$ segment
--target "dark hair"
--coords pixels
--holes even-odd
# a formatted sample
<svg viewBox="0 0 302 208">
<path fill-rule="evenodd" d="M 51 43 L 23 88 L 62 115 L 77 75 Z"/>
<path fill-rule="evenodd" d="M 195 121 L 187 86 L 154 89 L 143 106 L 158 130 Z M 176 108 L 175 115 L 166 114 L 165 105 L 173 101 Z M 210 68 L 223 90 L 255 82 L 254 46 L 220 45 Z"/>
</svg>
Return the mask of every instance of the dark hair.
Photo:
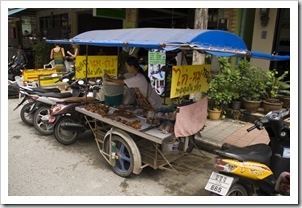
<svg viewBox="0 0 302 208">
<path fill-rule="evenodd" d="M 139 65 L 139 63 L 137 59 L 135 59 L 137 58 L 133 56 L 129 56 L 126 60 L 126 62 L 129 66 L 133 66 L 138 69 L 138 72 L 144 75 L 148 83 L 150 83 L 150 79 L 147 74 Z"/>
</svg>

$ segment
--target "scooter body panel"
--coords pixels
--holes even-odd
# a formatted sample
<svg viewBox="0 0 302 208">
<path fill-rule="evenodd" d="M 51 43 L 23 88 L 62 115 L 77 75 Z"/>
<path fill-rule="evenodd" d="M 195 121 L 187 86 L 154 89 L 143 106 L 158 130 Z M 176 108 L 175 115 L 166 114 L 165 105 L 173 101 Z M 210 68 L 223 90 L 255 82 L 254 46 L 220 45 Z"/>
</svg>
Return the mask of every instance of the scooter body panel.
<svg viewBox="0 0 302 208">
<path fill-rule="evenodd" d="M 225 165 L 224 166 L 226 170 L 228 167 L 228 171 L 233 174 L 244 177 L 254 180 L 262 180 L 273 174 L 273 173 L 270 169 L 270 168 L 263 164 L 255 162 L 249 161 L 245 161 L 243 162 L 235 160 L 229 159 L 222 159 L 223 162 L 227 164 Z"/>
</svg>

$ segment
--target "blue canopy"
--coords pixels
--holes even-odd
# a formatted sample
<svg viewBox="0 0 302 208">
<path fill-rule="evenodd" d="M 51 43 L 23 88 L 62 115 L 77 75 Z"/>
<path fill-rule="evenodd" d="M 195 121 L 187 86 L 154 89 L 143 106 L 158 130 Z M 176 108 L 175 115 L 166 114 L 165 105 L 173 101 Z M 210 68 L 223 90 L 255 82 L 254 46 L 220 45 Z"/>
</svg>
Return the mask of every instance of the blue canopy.
<svg viewBox="0 0 302 208">
<path fill-rule="evenodd" d="M 9 16 L 22 11 L 28 8 L 15 8 L 17 9 L 12 9 L 8 11 L 8 16 Z"/>
<path fill-rule="evenodd" d="M 64 40 L 47 40 L 47 42 L 54 43 L 56 42 L 65 44 L 66 42 L 73 43 L 80 45 L 111 46 L 109 47 L 121 47 L 125 48 L 140 47 L 147 49 L 156 49 L 169 51 L 178 49 L 197 50 L 203 53 L 209 53 L 218 56 L 244 56 L 274 60 L 285 60 L 289 59 L 289 56 L 277 56 L 248 51 L 244 41 L 238 36 L 232 33 L 226 31 L 218 30 L 185 29 L 152 28 L 134 28 L 132 29 L 122 29 L 100 30 L 89 31 L 80 34 L 72 38 L 68 41 Z"/>
</svg>

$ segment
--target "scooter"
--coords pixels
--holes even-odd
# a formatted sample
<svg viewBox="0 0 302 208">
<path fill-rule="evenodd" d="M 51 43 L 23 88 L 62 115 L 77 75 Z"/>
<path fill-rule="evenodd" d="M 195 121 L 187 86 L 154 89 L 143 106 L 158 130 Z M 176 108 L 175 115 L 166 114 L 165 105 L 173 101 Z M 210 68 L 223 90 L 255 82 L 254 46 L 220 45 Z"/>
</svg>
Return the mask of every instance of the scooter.
<svg viewBox="0 0 302 208">
<path fill-rule="evenodd" d="M 21 76 L 22 74 L 22 69 L 23 71 L 26 67 L 26 65 L 25 61 L 21 60 L 18 56 L 14 56 L 10 59 L 12 60 L 8 63 L 8 79 L 12 81 L 15 81 L 15 76 Z"/>
<path fill-rule="evenodd" d="M 82 105 L 86 103 L 92 103 L 95 99 L 96 92 L 100 90 L 100 84 L 98 81 L 96 85 L 89 87 L 89 91 L 87 95 L 83 97 L 79 98 L 56 99 L 52 99 L 58 104 L 52 107 L 50 112 L 51 116 L 49 117 L 48 124 L 49 124 L 48 128 L 54 130 L 54 135 L 57 141 L 63 144 L 67 145 L 75 143 L 77 140 L 78 135 L 84 132 L 89 129 L 89 125 L 81 113 L 77 112 L 74 108 Z"/>
<path fill-rule="evenodd" d="M 19 96 L 19 86 L 17 82 L 18 81 L 14 81 L 8 80 L 8 96 L 15 96 L 15 97 Z"/>
<path fill-rule="evenodd" d="M 50 111 L 51 107 L 57 104 L 57 101 L 52 99 L 64 99 L 69 98 L 72 100 L 79 97 L 83 97 L 85 94 L 85 85 L 77 84 L 79 83 L 78 79 L 77 81 L 75 81 L 70 85 L 72 92 L 69 97 L 41 97 L 37 99 L 34 103 L 34 107 L 32 107 L 32 111 L 34 112 L 33 119 L 33 124 L 36 130 L 40 133 L 44 135 L 49 135 L 53 133 L 53 129 L 49 129 L 48 127 L 48 123 L 47 122 L 50 115 Z"/>
<path fill-rule="evenodd" d="M 217 150 L 214 152 L 218 155 L 215 159 L 215 165 L 214 165 L 218 172 L 212 172 L 211 176 L 206 185 L 205 189 L 211 192 L 210 195 L 237 196 L 262 195 L 275 195 L 276 193 L 275 188 L 277 179 L 283 171 L 290 172 L 290 129 L 283 120 L 289 117 L 289 111 L 285 110 L 286 111 L 279 110 L 281 111 L 272 111 L 262 118 L 256 121 L 254 126 L 253 126 L 246 130 L 249 132 L 255 129 L 261 130 L 264 128 L 268 133 L 270 140 L 269 144 L 257 144 L 244 147 L 234 147 L 224 150 Z"/>
<path fill-rule="evenodd" d="M 23 97 L 23 98 L 20 103 L 16 106 L 14 110 L 18 109 L 21 105 L 27 101 L 27 102 L 22 108 L 20 112 L 20 116 L 22 121 L 26 124 L 30 126 L 33 126 L 33 118 L 34 114 L 38 109 L 44 105 L 52 105 L 53 103 L 48 100 L 48 97 L 64 98 L 73 96 L 74 95 L 70 92 L 62 93 L 61 92 L 58 88 L 43 88 L 39 87 L 31 88 L 33 87 L 20 86 L 19 88 L 20 96 Z M 64 79 L 68 79 L 68 80 L 65 82 L 70 83 L 69 79 L 72 77 L 74 76 L 74 72 L 70 72 L 60 77 L 58 81 L 63 81 Z M 78 94 L 77 90 L 73 93 Z"/>
</svg>

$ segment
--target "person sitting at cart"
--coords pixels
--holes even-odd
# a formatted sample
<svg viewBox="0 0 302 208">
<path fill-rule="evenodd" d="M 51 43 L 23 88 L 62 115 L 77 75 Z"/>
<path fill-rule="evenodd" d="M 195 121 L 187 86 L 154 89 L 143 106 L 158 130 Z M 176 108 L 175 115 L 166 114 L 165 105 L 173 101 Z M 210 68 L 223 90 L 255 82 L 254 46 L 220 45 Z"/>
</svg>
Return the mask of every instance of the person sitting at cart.
<svg viewBox="0 0 302 208">
<path fill-rule="evenodd" d="M 152 88 L 149 77 L 146 75 L 141 67 L 139 67 L 139 63 L 137 59 L 135 57 L 131 56 L 126 59 L 125 65 L 128 72 L 126 75 L 125 73 L 124 78 L 117 79 L 113 79 L 111 78 L 106 74 L 105 73 L 104 77 L 107 81 L 111 81 L 116 83 L 125 84 L 130 88 L 133 88 L 136 94 L 138 103 L 143 109 L 150 110 L 156 110 L 162 107 L 161 99 L 160 97 Z"/>
</svg>

